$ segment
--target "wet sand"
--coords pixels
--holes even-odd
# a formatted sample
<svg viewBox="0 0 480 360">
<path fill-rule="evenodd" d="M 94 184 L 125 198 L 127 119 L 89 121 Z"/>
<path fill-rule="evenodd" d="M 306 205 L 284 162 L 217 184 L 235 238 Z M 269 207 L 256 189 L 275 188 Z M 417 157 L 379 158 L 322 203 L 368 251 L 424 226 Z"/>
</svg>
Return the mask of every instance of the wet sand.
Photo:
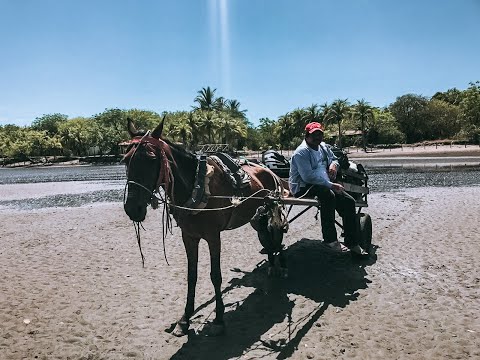
<svg viewBox="0 0 480 360">
<path fill-rule="evenodd" d="M 388 149 L 380 149 L 368 150 L 366 153 L 359 149 L 350 148 L 348 154 L 349 159 L 357 163 L 360 163 L 367 168 L 421 168 L 462 167 L 474 167 L 480 170 L 480 146 L 476 145 L 467 145 L 467 147 L 460 145 L 443 145 L 439 146 L 420 146 L 414 147 L 410 146 L 406 146 L 402 148 Z"/>
<path fill-rule="evenodd" d="M 95 204 L 70 208 L 51 208 L 24 211 L 0 210 L 1 225 L 0 238 L 0 359 L 279 359 L 474 359 L 480 357 L 480 324 L 479 277 L 480 244 L 478 230 L 480 219 L 480 187 L 421 188 L 371 194 L 367 211 L 373 218 L 376 253 L 367 263 L 352 262 L 351 258 L 329 255 L 319 246 L 320 228 L 312 209 L 292 224 L 286 238 L 290 277 L 285 280 L 268 279 L 256 234 L 249 225 L 223 234 L 222 265 L 227 334 L 214 338 L 205 336 L 204 324 L 214 318 L 213 289 L 209 277 L 208 247 L 201 243 L 195 315 L 192 320 L 191 335 L 177 339 L 167 332 L 182 313 L 186 294 L 186 259 L 178 228 L 166 240 L 167 265 L 163 255 L 161 236 L 161 212 L 150 211 L 144 225 L 147 230 L 142 236 L 146 267 L 142 268 L 133 228 L 119 202 Z M 36 191 L 50 192 L 47 184 L 40 184 Z M 0 187 L 0 196 L 10 186 Z"/>
<path fill-rule="evenodd" d="M 428 157 L 432 158 L 439 157 L 480 157 L 480 145 L 444 145 L 412 146 L 406 145 L 400 148 L 384 149 L 367 149 L 366 154 L 362 149 L 354 148 L 348 148 L 348 156 L 352 158 L 364 158 L 387 157 Z"/>
</svg>

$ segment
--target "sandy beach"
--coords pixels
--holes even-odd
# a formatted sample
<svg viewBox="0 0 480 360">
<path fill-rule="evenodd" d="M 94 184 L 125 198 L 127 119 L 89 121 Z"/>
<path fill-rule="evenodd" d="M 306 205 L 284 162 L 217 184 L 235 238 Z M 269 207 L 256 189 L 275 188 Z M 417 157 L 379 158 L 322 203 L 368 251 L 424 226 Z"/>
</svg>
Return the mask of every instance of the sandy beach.
<svg viewBox="0 0 480 360">
<path fill-rule="evenodd" d="M 142 236 L 146 267 L 142 267 L 132 225 L 119 203 L 104 203 L 68 208 L 51 208 L 23 211 L 1 209 L 0 256 L 0 325 L 0 359 L 333 359 L 475 359 L 480 357 L 480 324 L 479 277 L 480 244 L 478 232 L 480 217 L 480 186 L 452 188 L 422 188 L 371 194 L 367 211 L 373 218 L 375 254 L 369 262 L 354 262 L 347 256 L 326 254 L 320 245 L 320 226 L 312 209 L 293 223 L 284 241 L 288 247 L 289 278 L 284 280 L 268 278 L 256 233 L 249 225 L 223 234 L 222 269 L 227 332 L 224 336 L 212 338 L 205 335 L 204 325 L 214 318 L 213 288 L 210 282 L 208 250 L 205 243 L 201 244 L 195 315 L 192 320 L 190 336 L 174 338 L 169 332 L 183 312 L 186 290 L 186 259 L 178 228 L 166 239 L 165 248 L 169 266 L 164 259 L 161 237 L 161 212 L 149 211 Z M 48 184 L 37 184 L 46 194 L 53 191 Z M 0 197 L 12 185 L 0 187 Z"/>
</svg>

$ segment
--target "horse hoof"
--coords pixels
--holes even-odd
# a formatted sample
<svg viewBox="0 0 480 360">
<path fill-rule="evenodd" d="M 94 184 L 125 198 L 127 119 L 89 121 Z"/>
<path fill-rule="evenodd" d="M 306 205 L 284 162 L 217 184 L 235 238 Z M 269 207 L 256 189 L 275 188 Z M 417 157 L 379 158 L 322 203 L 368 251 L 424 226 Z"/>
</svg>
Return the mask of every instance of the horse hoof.
<svg viewBox="0 0 480 360">
<path fill-rule="evenodd" d="M 212 322 L 214 323 L 210 323 L 205 326 L 205 335 L 213 337 L 223 335 L 225 332 L 225 325 L 222 323 L 216 323 Z"/>
<path fill-rule="evenodd" d="M 184 324 L 177 323 L 173 331 L 172 332 L 173 335 L 177 337 L 181 337 L 186 335 L 188 331 L 188 325 Z"/>
</svg>

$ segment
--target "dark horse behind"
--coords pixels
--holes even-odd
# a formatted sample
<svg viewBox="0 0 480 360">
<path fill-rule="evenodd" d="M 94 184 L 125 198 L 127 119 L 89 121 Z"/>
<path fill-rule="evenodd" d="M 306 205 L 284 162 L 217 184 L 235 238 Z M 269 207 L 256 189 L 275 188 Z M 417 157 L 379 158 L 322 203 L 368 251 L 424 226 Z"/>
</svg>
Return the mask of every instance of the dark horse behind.
<svg viewBox="0 0 480 360">
<path fill-rule="evenodd" d="M 224 306 L 221 294 L 222 278 L 220 264 L 221 243 L 220 238 L 221 231 L 240 227 L 248 223 L 257 212 L 258 207 L 265 205 L 265 199 L 274 194 L 281 196 L 285 190 L 279 178 L 269 170 L 259 165 L 250 163 L 241 166 L 250 177 L 250 184 L 242 190 L 238 202 L 232 199 L 239 196 L 239 191 L 227 180 L 225 172 L 216 162 L 208 162 L 215 169 L 209 180 L 210 195 L 204 209 L 189 209 L 198 169 L 199 161 L 196 156 L 162 137 L 164 119 L 152 132 L 138 131 L 129 118 L 128 130 L 132 138 L 132 143 L 126 155 L 128 193 L 124 205 L 125 211 L 132 221 L 139 223 L 145 219 L 148 205 L 155 202 L 162 188 L 166 198 L 163 206 L 167 206 L 181 230 L 188 261 L 188 292 L 184 314 L 178 322 L 173 332 L 177 336 L 185 335 L 188 330 L 190 319 L 194 312 L 194 303 L 197 274 L 198 251 L 200 239 L 206 239 L 209 248 L 211 267 L 210 276 L 215 290 L 216 310 L 216 317 L 211 327 L 213 333 L 218 334 L 224 332 Z M 269 260 L 274 252 L 283 260 L 281 241 L 277 249 L 269 249 Z"/>
</svg>

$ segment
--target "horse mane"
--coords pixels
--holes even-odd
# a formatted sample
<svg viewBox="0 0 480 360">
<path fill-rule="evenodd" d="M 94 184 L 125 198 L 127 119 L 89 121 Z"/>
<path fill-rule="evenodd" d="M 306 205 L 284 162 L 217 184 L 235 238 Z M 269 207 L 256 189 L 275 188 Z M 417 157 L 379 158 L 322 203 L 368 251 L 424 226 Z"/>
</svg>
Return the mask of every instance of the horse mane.
<svg viewBox="0 0 480 360">
<path fill-rule="evenodd" d="M 196 155 L 192 152 L 186 149 L 182 146 L 176 143 L 175 143 L 170 140 L 165 138 L 162 138 L 160 139 L 167 143 L 170 147 L 176 150 L 183 155 L 190 159 L 195 160 L 197 159 Z"/>
<path fill-rule="evenodd" d="M 179 197 L 184 197 L 188 192 L 187 199 L 192 193 L 195 180 L 195 176 L 197 169 L 198 160 L 196 155 L 182 146 L 175 143 L 168 139 L 161 138 L 170 148 L 170 154 L 173 165 L 172 170 L 175 171 L 175 176 L 171 177 L 173 181 L 180 181 L 186 188 L 177 193 L 178 196 L 174 196 L 174 190 L 172 187 L 170 195 L 173 202 L 176 197 L 178 200 L 183 203 L 188 200 Z M 186 167 L 185 164 L 192 164 L 191 168 Z M 188 168 L 189 171 L 184 171 Z M 176 184 L 172 184 L 172 186 Z"/>
</svg>

